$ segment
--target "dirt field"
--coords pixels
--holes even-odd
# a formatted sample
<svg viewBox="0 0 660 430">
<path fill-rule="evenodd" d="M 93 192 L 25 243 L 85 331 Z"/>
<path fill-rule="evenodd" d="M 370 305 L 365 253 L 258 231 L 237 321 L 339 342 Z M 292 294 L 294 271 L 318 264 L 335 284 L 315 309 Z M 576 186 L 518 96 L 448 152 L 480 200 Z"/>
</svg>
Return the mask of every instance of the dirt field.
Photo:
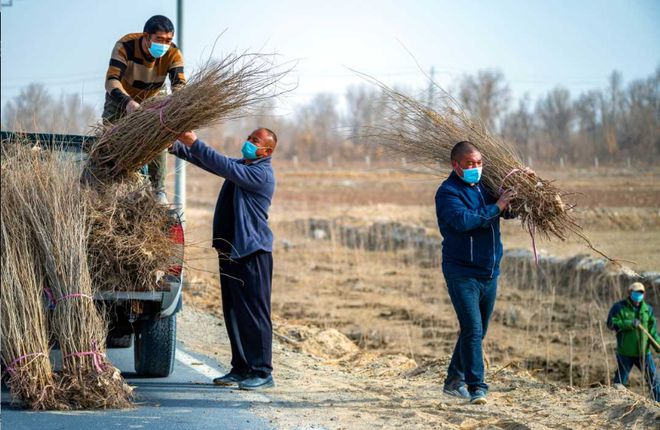
<svg viewBox="0 0 660 430">
<path fill-rule="evenodd" d="M 493 381 L 491 402 L 486 409 L 476 409 L 441 394 L 441 383 L 458 328 L 439 268 L 412 260 L 405 252 L 373 252 L 345 248 L 333 240 L 315 240 L 294 227 L 295 221 L 313 218 L 338 219 L 365 226 L 377 221 L 394 221 L 423 228 L 431 235 L 438 235 L 432 198 L 441 178 L 418 173 L 381 169 L 367 171 L 327 170 L 295 170 L 275 165 L 278 183 L 270 221 L 276 236 L 273 303 L 276 337 L 275 376 L 280 386 L 271 392 L 280 404 L 256 406 L 276 427 L 381 428 L 641 428 L 660 425 L 660 408 L 635 393 L 606 387 L 613 365 L 613 336 L 605 330 L 600 337 L 598 322 L 605 321 L 605 306 L 563 297 L 544 297 L 501 283 L 491 327 L 485 343 L 489 366 L 487 380 Z M 609 255 L 637 262 L 634 270 L 660 270 L 660 171 L 650 171 L 636 177 L 624 169 L 570 170 L 554 177 L 563 189 L 576 194 L 579 221 L 596 246 Z M 219 288 L 215 253 L 208 249 L 213 206 L 222 180 L 189 167 L 187 226 L 189 282 L 182 339 L 203 351 L 210 347 L 226 363 L 229 352 L 220 318 Z M 530 237 L 512 220 L 503 227 L 504 246 L 530 248 Z M 589 252 L 578 242 L 558 243 L 540 241 L 539 249 L 558 256 Z M 214 332 L 203 339 L 195 328 L 204 318 L 213 321 Z M 637 373 L 630 385 L 635 392 L 644 393 Z M 544 177 L 553 177 L 551 172 L 538 171 Z"/>
</svg>

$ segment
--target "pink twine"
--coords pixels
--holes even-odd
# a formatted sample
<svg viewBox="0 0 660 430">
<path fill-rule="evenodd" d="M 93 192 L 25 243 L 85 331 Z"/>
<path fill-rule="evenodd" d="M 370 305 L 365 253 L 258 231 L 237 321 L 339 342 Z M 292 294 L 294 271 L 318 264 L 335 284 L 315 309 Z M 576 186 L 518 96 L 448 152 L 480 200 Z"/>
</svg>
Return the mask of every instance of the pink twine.
<svg viewBox="0 0 660 430">
<path fill-rule="evenodd" d="M 34 352 L 36 353 L 31 353 L 20 356 L 11 362 L 7 367 L 5 372 L 9 372 L 10 373 L 14 376 L 16 375 L 16 370 L 14 369 L 14 365 L 20 361 L 26 358 L 33 356 L 46 356 L 46 354 L 42 352 Z"/>
<path fill-rule="evenodd" d="M 104 361 L 105 355 L 98 350 L 97 343 L 96 341 L 92 341 L 92 349 L 89 351 L 76 352 L 65 355 L 63 359 L 70 357 L 75 356 L 75 357 L 92 356 L 93 363 L 97 372 L 102 373 L 104 369 L 105 365 Z"/>
<path fill-rule="evenodd" d="M 518 172 L 522 172 L 522 170 L 517 168 L 515 168 L 509 172 L 503 179 L 501 185 L 499 189 L 499 194 L 502 194 L 504 184 L 507 178 L 513 174 Z"/>
<path fill-rule="evenodd" d="M 529 230 L 530 235 L 531 239 L 534 256 L 535 263 L 538 267 L 539 260 L 538 259 L 538 254 L 536 245 L 535 240 L 535 225 L 531 223 Z M 502 194 L 505 181 L 513 174 L 519 172 L 523 172 L 523 170 L 517 168 L 513 168 L 503 179 L 501 185 L 499 188 L 499 194 Z"/>
<path fill-rule="evenodd" d="M 63 296 L 58 299 L 55 298 L 52 292 L 49 288 L 44 288 L 44 292 L 49 300 L 49 308 L 54 309 L 58 302 L 72 298 L 87 298 L 93 300 L 93 296 L 87 294 L 81 293 L 74 293 L 68 294 Z"/>
<path fill-rule="evenodd" d="M 48 299 L 49 303 L 48 307 L 50 308 L 48 309 L 54 309 L 57 303 L 57 301 L 54 296 L 52 292 L 48 287 L 44 288 L 44 292 L 46 295 Z"/>
<path fill-rule="evenodd" d="M 168 131 L 177 135 L 178 136 L 182 134 L 182 132 L 177 131 L 170 128 L 164 123 L 163 116 L 163 109 L 161 109 L 159 113 L 159 117 L 161 125 Z"/>
<path fill-rule="evenodd" d="M 57 301 L 62 301 L 71 298 L 87 298 L 91 300 L 93 300 L 93 296 L 82 293 L 74 293 L 59 297 L 61 298 Z"/>
<path fill-rule="evenodd" d="M 170 128 L 165 124 L 163 116 L 164 114 L 164 108 L 169 104 L 170 100 L 168 99 L 148 109 L 150 111 L 154 111 L 158 110 L 159 112 L 159 119 L 162 126 L 168 131 L 177 135 L 177 136 L 182 134 L 182 132 L 177 131 Z"/>
<path fill-rule="evenodd" d="M 535 263 L 537 267 L 539 263 L 539 262 L 537 249 L 535 241 L 535 225 L 531 224 L 529 232 L 531 237 Z"/>
</svg>

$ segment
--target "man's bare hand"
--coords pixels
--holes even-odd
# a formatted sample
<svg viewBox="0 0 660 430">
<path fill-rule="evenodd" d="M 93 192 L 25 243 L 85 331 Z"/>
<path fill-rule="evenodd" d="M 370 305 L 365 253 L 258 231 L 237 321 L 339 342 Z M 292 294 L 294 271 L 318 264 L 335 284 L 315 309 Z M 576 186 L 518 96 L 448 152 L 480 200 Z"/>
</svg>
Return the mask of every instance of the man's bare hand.
<svg viewBox="0 0 660 430">
<path fill-rule="evenodd" d="M 501 212 L 505 210 L 515 195 L 514 191 L 510 189 L 504 191 L 496 203 L 498 207 L 499 207 Z"/>
<path fill-rule="evenodd" d="M 192 147 L 193 143 L 197 140 L 197 138 L 196 134 L 192 131 L 188 131 L 183 133 L 177 139 L 183 144 L 188 147 Z"/>
<path fill-rule="evenodd" d="M 140 108 L 140 104 L 133 100 L 132 100 L 128 102 L 126 106 L 126 110 L 129 114 L 130 113 L 134 112 Z"/>
</svg>

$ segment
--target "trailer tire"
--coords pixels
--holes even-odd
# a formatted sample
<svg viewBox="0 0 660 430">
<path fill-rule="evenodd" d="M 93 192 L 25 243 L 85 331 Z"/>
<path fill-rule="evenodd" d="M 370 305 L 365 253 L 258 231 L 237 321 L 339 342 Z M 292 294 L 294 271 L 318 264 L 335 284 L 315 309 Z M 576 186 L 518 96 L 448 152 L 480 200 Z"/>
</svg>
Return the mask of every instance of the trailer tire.
<svg viewBox="0 0 660 430">
<path fill-rule="evenodd" d="M 168 377 L 172 372 L 174 367 L 176 344 L 176 314 L 166 318 L 151 318 L 141 321 L 135 333 L 134 358 L 134 364 L 137 375 L 148 377 Z"/>
</svg>

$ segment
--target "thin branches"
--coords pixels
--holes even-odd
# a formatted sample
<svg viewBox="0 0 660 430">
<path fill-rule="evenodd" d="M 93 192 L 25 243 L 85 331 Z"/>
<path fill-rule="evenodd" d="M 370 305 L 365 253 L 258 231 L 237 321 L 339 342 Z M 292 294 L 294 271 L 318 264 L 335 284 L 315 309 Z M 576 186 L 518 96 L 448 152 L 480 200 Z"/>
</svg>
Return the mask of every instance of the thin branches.
<svg viewBox="0 0 660 430">
<path fill-rule="evenodd" d="M 163 151 L 183 132 L 208 126 L 221 121 L 243 117 L 263 103 L 287 91 L 278 88 L 278 84 L 291 68 L 273 65 L 273 56 L 255 53 L 233 54 L 226 55 L 222 60 L 210 60 L 192 77 L 185 87 L 165 97 L 153 98 L 144 102 L 141 109 L 118 120 L 115 124 L 98 129 L 99 139 L 90 149 L 89 172 L 103 182 L 116 181 L 128 177 Z"/>
<path fill-rule="evenodd" d="M 106 323 L 93 298 L 94 294 L 87 261 L 87 195 L 80 182 L 80 170 L 75 163 L 49 151 L 32 151 L 23 145 L 3 145 L 2 162 L 3 185 L 3 242 L 8 243 L 2 254 L 8 258 L 2 269 L 17 272 L 25 265 L 34 265 L 39 274 L 38 291 L 34 292 L 35 286 L 17 283 L 3 284 L 3 299 L 12 295 L 25 295 L 29 291 L 34 291 L 26 298 L 30 302 L 19 304 L 25 312 L 11 313 L 26 330 L 3 338 L 9 344 L 20 344 L 20 337 L 44 337 L 40 323 L 34 329 L 31 324 L 39 322 L 45 305 L 51 307 L 49 325 L 53 336 L 58 342 L 62 356 L 63 368 L 57 386 L 59 398 L 48 403 L 49 407 L 58 407 L 80 409 L 128 407 L 131 390 L 124 382 L 119 373 L 105 358 Z M 4 237 L 12 237 L 18 226 L 25 229 L 21 244 L 7 242 Z M 9 255 L 22 249 L 23 261 L 11 260 Z M 32 352 L 44 352 L 43 342 L 39 342 Z M 4 290 L 6 286 L 13 287 L 11 291 Z M 3 317 L 9 312 L 4 308 Z"/>
<path fill-rule="evenodd" d="M 484 164 L 482 182 L 493 195 L 497 196 L 507 189 L 513 190 L 515 195 L 510 205 L 510 211 L 520 219 L 522 225 L 533 237 L 537 234 L 546 238 L 554 237 L 564 240 L 573 235 L 581 238 L 591 246 L 581 228 L 575 220 L 569 208 L 562 200 L 563 193 L 554 183 L 533 175 L 525 174 L 522 159 L 512 146 L 492 135 L 482 123 L 470 117 L 450 95 L 443 91 L 439 103 L 434 109 L 397 90 L 393 89 L 369 76 L 361 75 L 380 88 L 385 100 L 386 116 L 380 125 L 365 130 L 364 136 L 393 152 L 435 171 L 445 173 L 451 164 L 450 155 L 451 149 L 457 142 L 466 140 L 472 142 L 482 153 Z"/>
<path fill-rule="evenodd" d="M 89 192 L 90 207 L 87 219 L 89 226 L 88 258 L 95 288 L 102 291 L 153 291 L 157 286 L 161 274 L 165 274 L 172 263 L 181 264 L 181 250 L 172 240 L 170 232 L 173 221 L 168 208 L 156 201 L 150 189 L 142 182 L 132 183 L 128 181 Z"/>
</svg>

